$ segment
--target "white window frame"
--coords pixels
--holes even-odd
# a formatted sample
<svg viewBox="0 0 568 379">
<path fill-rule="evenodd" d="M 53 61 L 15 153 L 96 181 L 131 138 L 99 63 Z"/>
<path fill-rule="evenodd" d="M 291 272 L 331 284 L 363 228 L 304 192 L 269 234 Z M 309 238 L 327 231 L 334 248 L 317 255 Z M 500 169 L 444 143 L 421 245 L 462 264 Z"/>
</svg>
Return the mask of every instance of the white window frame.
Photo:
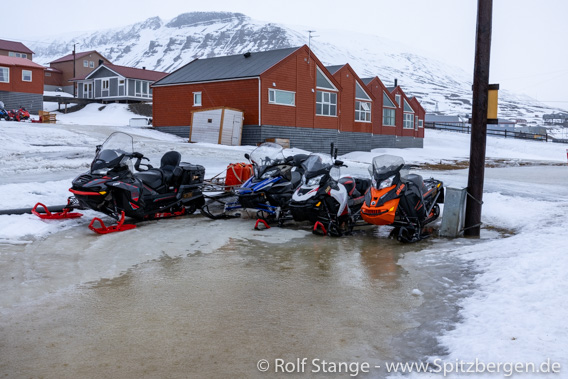
<svg viewBox="0 0 568 379">
<path fill-rule="evenodd" d="M 271 104 L 287 106 L 295 107 L 295 92 L 293 91 L 289 91 L 270 88 L 268 90 L 268 103 Z M 288 103 L 280 101 L 279 102 L 278 95 L 279 93 L 286 94 L 291 94 L 293 95 L 292 99 L 292 103 Z"/>
<path fill-rule="evenodd" d="M 383 126 L 396 127 L 396 106 L 384 91 L 383 92 L 383 113 L 382 118 Z M 385 105 L 385 103 L 384 99 L 388 99 L 392 106 L 388 105 Z M 385 123 L 386 118 L 387 119 L 392 119 L 392 124 L 389 124 Z M 386 114 L 387 112 L 385 111 L 388 111 L 388 115 Z M 391 115 L 391 111 L 392 113 L 392 118 Z"/>
<path fill-rule="evenodd" d="M 88 68 L 89 66 L 89 61 L 87 60 L 83 60 L 83 67 Z"/>
<path fill-rule="evenodd" d="M 198 92 L 193 92 L 193 106 L 202 106 L 202 92 L 200 91 Z"/>
<path fill-rule="evenodd" d="M 149 96 L 149 82 L 147 81 L 142 81 L 142 97 L 144 97 L 148 98 Z"/>
<path fill-rule="evenodd" d="M 110 80 L 108 79 L 102 79 L 101 81 L 101 95 L 104 96 L 102 93 L 102 91 L 105 91 L 110 92 Z M 108 96 L 109 96 L 109 94 L 108 92 L 106 96 Z"/>
<path fill-rule="evenodd" d="M 94 61 L 89 61 L 89 68 L 94 68 Z"/>
<path fill-rule="evenodd" d="M 319 74 L 321 74 L 329 86 L 330 87 L 321 87 L 316 85 L 316 89 L 317 88 L 327 91 L 338 91 L 337 89 L 331 81 L 323 72 L 320 68 L 316 66 L 316 68 Z"/>
<path fill-rule="evenodd" d="M 418 119 L 418 126 L 419 128 L 423 128 L 424 127 L 423 125 L 423 121 L 422 119 Z"/>
<path fill-rule="evenodd" d="M 3 75 L 5 80 L 0 81 L 0 83 L 10 83 L 10 68 L 8 67 L 0 67 L 0 70 L 5 70 L 5 75 Z"/>
<path fill-rule="evenodd" d="M 32 82 L 32 71 L 30 70 L 22 70 L 22 81 L 25 82 Z M 29 80 L 26 79 L 27 76 L 29 76 Z M 27 74 L 29 75 L 26 75 Z"/>
<path fill-rule="evenodd" d="M 389 107 L 383 107 L 383 126 L 394 127 L 396 127 L 396 109 Z M 388 118 L 388 120 L 392 119 L 392 124 L 386 123 L 385 122 Z M 388 110 L 388 116 L 386 113 Z M 392 118 L 391 115 L 391 111 L 392 113 Z"/>
<path fill-rule="evenodd" d="M 336 92 L 326 91 L 316 91 L 316 115 L 318 116 L 333 117 L 337 117 L 337 101 L 338 95 Z M 317 101 L 317 93 L 321 93 L 321 101 Z M 332 94 L 335 95 L 335 102 L 331 102 Z M 318 114 L 318 105 L 320 105 L 321 110 Z M 332 115 L 331 110 L 333 106 L 335 111 Z M 328 112 L 324 112 L 324 110 L 327 106 Z"/>
<path fill-rule="evenodd" d="M 404 112 L 403 117 L 403 129 L 414 129 L 414 114 L 412 113 Z"/>
<path fill-rule="evenodd" d="M 371 123 L 371 112 L 372 106 L 371 108 L 372 103 L 369 101 L 356 100 L 355 105 L 355 121 L 358 122 L 362 122 Z M 368 109 L 363 109 L 366 107 Z"/>
<path fill-rule="evenodd" d="M 395 96 L 395 100 L 398 105 L 399 108 L 401 105 L 401 96 L 400 94 L 396 94 Z"/>
<path fill-rule="evenodd" d="M 93 83 L 89 83 L 85 82 L 83 84 L 83 98 L 93 98 Z"/>
</svg>

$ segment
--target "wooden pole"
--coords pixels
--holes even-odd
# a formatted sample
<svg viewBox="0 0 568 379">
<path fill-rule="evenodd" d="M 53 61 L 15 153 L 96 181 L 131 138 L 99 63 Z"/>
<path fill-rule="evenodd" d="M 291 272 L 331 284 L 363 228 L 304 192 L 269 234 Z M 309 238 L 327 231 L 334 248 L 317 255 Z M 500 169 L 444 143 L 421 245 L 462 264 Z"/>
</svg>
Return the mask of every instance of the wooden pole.
<svg viewBox="0 0 568 379">
<path fill-rule="evenodd" d="M 470 152 L 470 163 L 468 179 L 468 190 L 469 196 L 466 207 L 465 224 L 465 236 L 480 237 L 481 216 L 483 193 L 486 144 L 489 77 L 491 43 L 492 21 L 492 0 L 478 0 L 478 12 L 476 34 L 476 43 L 473 88 L 472 115 L 472 122 Z"/>
</svg>

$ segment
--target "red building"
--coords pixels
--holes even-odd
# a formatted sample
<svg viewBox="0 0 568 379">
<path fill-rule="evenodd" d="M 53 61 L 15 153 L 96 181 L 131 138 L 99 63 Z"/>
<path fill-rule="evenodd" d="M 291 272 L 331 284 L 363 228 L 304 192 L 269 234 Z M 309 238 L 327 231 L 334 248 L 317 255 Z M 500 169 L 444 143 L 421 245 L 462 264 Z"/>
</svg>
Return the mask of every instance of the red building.
<svg viewBox="0 0 568 379">
<path fill-rule="evenodd" d="M 194 60 L 153 84 L 153 126 L 185 136 L 189 135 L 192 111 L 208 108 L 229 107 L 244 111 L 242 144 L 255 144 L 269 138 L 289 138 L 292 146 L 314 151 L 329 151 L 329 146 L 332 141 L 341 153 L 356 150 L 368 150 L 378 147 L 422 147 L 422 140 L 413 135 L 400 134 L 396 139 L 393 134 L 383 135 L 382 113 L 383 95 L 378 91 L 373 91 L 354 71 L 349 64 L 326 68 L 306 45 L 300 47 L 237 55 Z"/>
<path fill-rule="evenodd" d="M 30 59 L 18 57 L 0 56 L 0 101 L 3 102 L 6 109 L 15 109 L 24 107 L 32 113 L 36 113 L 43 108 L 44 67 L 31 61 Z"/>
</svg>

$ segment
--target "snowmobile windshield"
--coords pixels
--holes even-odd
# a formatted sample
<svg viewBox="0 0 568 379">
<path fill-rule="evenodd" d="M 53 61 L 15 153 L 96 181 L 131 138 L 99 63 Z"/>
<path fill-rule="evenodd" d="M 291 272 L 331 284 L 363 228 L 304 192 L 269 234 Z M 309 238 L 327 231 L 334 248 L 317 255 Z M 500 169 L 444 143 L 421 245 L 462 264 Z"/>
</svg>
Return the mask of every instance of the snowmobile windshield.
<svg viewBox="0 0 568 379">
<path fill-rule="evenodd" d="M 276 165 L 284 164 L 286 161 L 283 153 L 283 149 L 280 145 L 273 143 L 263 143 L 253 151 L 250 155 L 250 160 L 254 167 L 255 175 L 256 177 L 260 177 L 264 174 L 267 169 Z"/>
<path fill-rule="evenodd" d="M 307 179 L 324 174 L 329 172 L 334 163 L 332 157 L 326 154 L 316 153 L 311 155 L 301 164 L 304 170 L 304 174 Z"/>
<path fill-rule="evenodd" d="M 378 183 L 382 182 L 384 180 L 389 177 L 397 174 L 401 170 L 405 163 L 403 158 L 398 156 L 388 155 L 383 155 L 374 157 L 372 163 L 369 167 L 369 172 L 372 178 Z"/>
<path fill-rule="evenodd" d="M 123 166 L 126 168 L 133 152 L 133 137 L 127 134 L 120 132 L 115 132 L 109 136 L 100 148 L 97 148 L 97 153 L 91 165 L 91 173 L 96 174 L 104 174 L 113 169 L 117 169 Z"/>
</svg>

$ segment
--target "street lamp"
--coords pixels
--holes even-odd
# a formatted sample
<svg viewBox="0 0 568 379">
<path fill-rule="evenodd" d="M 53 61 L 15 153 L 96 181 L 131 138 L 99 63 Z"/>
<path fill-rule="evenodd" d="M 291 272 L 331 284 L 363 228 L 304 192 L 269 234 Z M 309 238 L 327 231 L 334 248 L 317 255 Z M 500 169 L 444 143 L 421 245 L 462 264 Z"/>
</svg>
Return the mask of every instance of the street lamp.
<svg viewBox="0 0 568 379">
<path fill-rule="evenodd" d="M 75 79 L 76 73 L 76 43 L 74 43 L 73 46 L 73 79 Z M 76 83 L 74 80 L 73 85 L 73 96 L 76 97 Z"/>
</svg>

